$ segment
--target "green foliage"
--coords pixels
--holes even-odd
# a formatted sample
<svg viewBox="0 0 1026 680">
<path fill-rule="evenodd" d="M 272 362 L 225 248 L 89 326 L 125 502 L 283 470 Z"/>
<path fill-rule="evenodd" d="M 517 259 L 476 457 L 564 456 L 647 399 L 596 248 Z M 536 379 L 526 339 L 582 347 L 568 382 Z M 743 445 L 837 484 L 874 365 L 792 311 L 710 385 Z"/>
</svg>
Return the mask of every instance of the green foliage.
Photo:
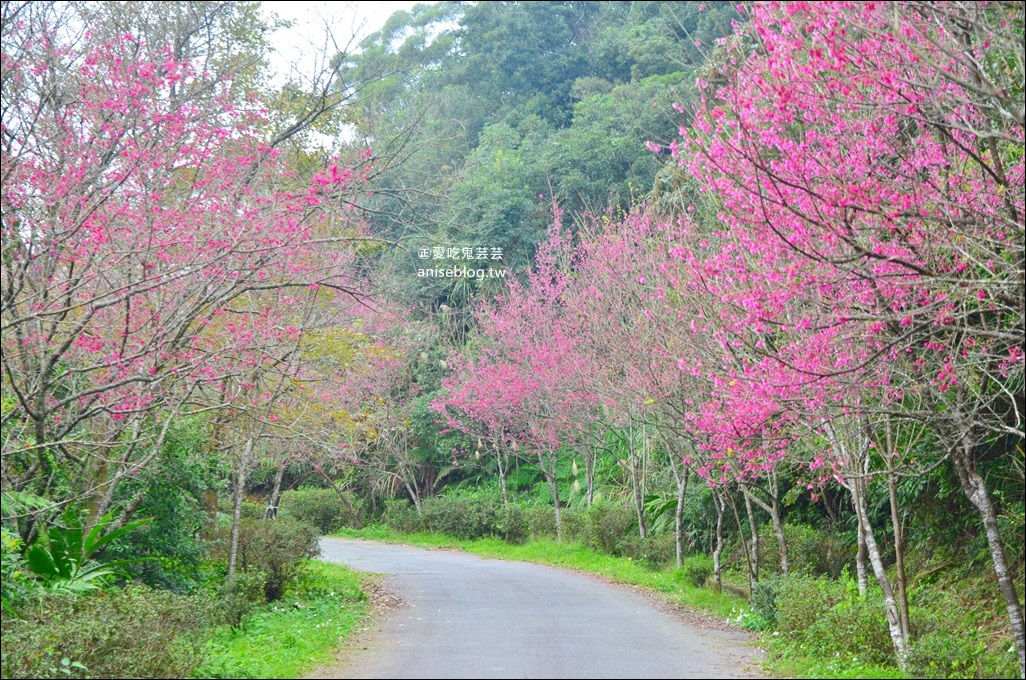
<svg viewBox="0 0 1026 680">
<path fill-rule="evenodd" d="M 711 557 L 703 554 L 696 554 L 683 558 L 681 567 L 675 571 L 675 578 L 691 587 L 698 588 L 704 587 L 708 579 L 713 573 L 713 562 Z"/>
<path fill-rule="evenodd" d="M 152 465 L 121 483 L 115 496 L 115 506 L 129 503 L 138 494 L 143 495 L 135 514 L 154 518 L 147 531 L 130 533 L 112 542 L 105 554 L 118 560 L 148 559 L 131 566 L 131 573 L 151 586 L 183 592 L 193 590 L 200 582 L 199 569 L 206 547 L 200 537 L 209 517 L 204 502 L 220 485 L 223 478 L 218 457 L 204 447 L 205 423 L 198 419 L 184 419 L 170 429 L 161 454 Z"/>
<path fill-rule="evenodd" d="M 751 595 L 749 605 L 753 614 L 765 625 L 760 628 L 771 629 L 776 627 L 777 607 L 776 602 L 781 583 L 782 577 L 778 576 L 763 577 L 756 583 Z"/>
<path fill-rule="evenodd" d="M 384 501 L 384 509 L 381 519 L 382 523 L 400 533 L 411 533 L 423 530 L 423 522 L 410 502 L 400 499 L 392 499 Z"/>
<path fill-rule="evenodd" d="M 241 626 L 245 616 L 255 609 L 258 605 L 266 602 L 265 585 L 268 581 L 267 573 L 255 568 L 249 570 L 237 571 L 231 580 L 225 580 L 216 588 L 215 595 L 218 604 L 218 621 L 234 628 Z"/>
<path fill-rule="evenodd" d="M 859 595 L 856 584 L 849 579 L 838 581 L 829 578 L 798 575 L 778 576 L 761 579 L 751 599 L 751 608 L 754 615 L 776 629 L 786 642 L 804 654 L 822 658 L 838 656 L 873 666 L 894 663 L 893 648 L 885 619 L 882 596 L 873 590 L 865 598 Z"/>
<path fill-rule="evenodd" d="M 624 537 L 617 546 L 617 555 L 641 562 L 654 569 L 659 569 L 675 561 L 675 547 L 673 534 L 661 534 L 644 538 L 632 533 Z"/>
<path fill-rule="evenodd" d="M 527 523 L 529 535 L 534 538 L 555 538 L 557 533 L 553 509 L 551 506 L 531 505 L 523 509 L 524 516 Z M 574 522 L 570 513 L 563 513 L 563 521 L 565 525 Z"/>
<path fill-rule="evenodd" d="M 498 507 L 494 524 L 497 535 L 507 542 L 513 544 L 520 544 L 525 542 L 529 536 L 529 526 L 523 509 L 519 505 L 512 504 Z"/>
<path fill-rule="evenodd" d="M 25 598 L 31 590 L 25 572 L 21 569 L 22 555 L 21 547 L 22 541 L 20 537 L 3 527 L 0 531 L 0 586 L 0 604 L 5 613 L 14 614 L 14 606 Z"/>
<path fill-rule="evenodd" d="M 835 579 L 840 578 L 845 566 L 852 562 L 855 554 L 855 548 L 847 544 L 833 532 L 819 530 L 804 524 L 794 524 L 786 523 L 783 529 L 788 550 L 789 570 L 794 574 L 813 576 L 825 575 Z M 770 523 L 766 523 L 759 527 L 760 552 L 759 559 L 760 572 L 770 574 L 779 570 L 779 550 L 777 540 Z"/>
<path fill-rule="evenodd" d="M 894 662 L 893 644 L 887 627 L 882 596 L 872 591 L 865 599 L 859 597 L 856 590 L 849 588 L 844 598 L 827 611 L 805 631 L 806 649 L 823 658 L 833 654 L 867 663 L 880 665 Z"/>
<path fill-rule="evenodd" d="M 350 500 L 356 512 L 351 514 L 333 489 L 302 487 L 283 493 L 280 502 L 280 518 L 289 517 L 316 526 L 323 534 L 331 533 L 345 526 L 358 528 L 362 525 L 364 501 L 350 493 Z"/>
<path fill-rule="evenodd" d="M 204 662 L 193 672 L 193 678 L 294 678 L 302 675 L 314 666 L 330 662 L 340 641 L 351 635 L 368 610 L 367 598 L 361 590 L 362 576 L 341 565 L 313 562 L 302 571 L 302 575 L 289 589 L 287 602 L 263 606 L 245 615 L 240 626 L 216 630 L 203 644 Z"/>
<path fill-rule="evenodd" d="M 839 602 L 844 598 L 845 589 L 843 584 L 824 577 L 812 577 L 796 575 L 789 575 L 760 580 L 760 589 L 767 586 L 776 588 L 774 600 L 775 609 L 772 616 L 764 616 L 769 620 L 775 622 L 777 631 L 786 636 L 795 637 L 804 635 L 812 626 L 829 612 Z"/>
<path fill-rule="evenodd" d="M 310 525 L 288 518 L 269 520 L 244 518 L 240 521 L 237 561 L 237 570 L 243 572 L 255 571 L 264 574 L 263 590 L 266 602 L 272 602 L 281 598 L 288 586 L 298 578 L 307 558 L 316 557 L 319 553 L 316 529 Z M 230 528 L 219 528 L 215 536 L 215 543 L 212 553 L 213 560 L 227 565 L 230 539 Z"/>
<path fill-rule="evenodd" d="M 913 605 L 910 617 L 913 628 L 913 639 L 909 656 L 909 667 L 916 676 L 944 678 L 1010 678 L 1018 676 L 1018 667 L 1014 645 L 999 632 L 1002 625 L 986 619 L 985 610 L 977 605 L 982 602 L 997 602 L 998 598 L 989 579 L 978 578 L 970 580 L 956 579 L 952 581 L 940 580 L 929 587 L 915 587 L 910 595 Z M 955 590 L 956 584 L 962 587 Z"/>
<path fill-rule="evenodd" d="M 637 535 L 637 518 L 635 512 L 621 503 L 605 502 L 595 502 L 582 513 L 580 534 L 570 538 L 576 538 L 586 545 L 598 551 L 611 555 L 624 556 L 625 539 Z"/>
<path fill-rule="evenodd" d="M 188 677 L 201 660 L 200 639 L 209 618 L 211 604 L 201 597 L 177 595 L 140 586 L 133 586 L 123 590 L 95 592 L 86 595 L 54 594 L 40 598 L 20 608 L 21 619 L 3 614 L 2 659 L 3 677 L 112 677 L 178 678 Z"/>
<path fill-rule="evenodd" d="M 498 498 L 468 495 L 446 495 L 426 499 L 423 503 L 423 515 L 424 525 L 430 530 L 464 540 L 471 540 L 487 537 L 501 538 L 512 543 L 522 543 L 528 536 L 528 524 L 522 510 L 516 506 L 503 507 Z"/>
<path fill-rule="evenodd" d="M 131 531 L 152 522 L 152 517 L 127 523 L 119 528 L 103 533 L 113 521 L 113 512 L 106 514 L 86 533 L 77 510 L 69 507 L 63 516 L 64 526 L 54 525 L 42 529 L 37 537 L 26 550 L 23 565 L 44 589 L 50 592 L 82 592 L 97 589 L 102 578 L 120 574 L 119 568 L 146 558 L 138 558 L 100 563 L 94 557 L 108 544 Z"/>
</svg>

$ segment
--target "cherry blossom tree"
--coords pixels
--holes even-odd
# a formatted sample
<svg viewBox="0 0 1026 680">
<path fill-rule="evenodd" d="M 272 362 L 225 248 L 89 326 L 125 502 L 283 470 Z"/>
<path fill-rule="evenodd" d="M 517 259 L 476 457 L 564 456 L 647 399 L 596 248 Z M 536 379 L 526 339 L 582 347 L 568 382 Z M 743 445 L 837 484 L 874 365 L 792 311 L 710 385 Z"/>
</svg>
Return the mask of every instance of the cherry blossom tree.
<svg viewBox="0 0 1026 680">
<path fill-rule="evenodd" d="M 236 399 L 249 374 L 275 358 L 263 350 L 270 339 L 288 336 L 290 307 L 315 288 L 321 296 L 360 295 L 362 285 L 353 275 L 353 245 L 365 237 L 359 220 L 343 200 L 359 192 L 367 157 L 329 162 L 323 170 L 305 178 L 283 161 L 266 132 L 267 113 L 258 98 L 233 87 L 233 71 L 215 79 L 169 49 L 124 33 L 106 40 L 64 40 L 75 26 L 56 26 L 46 32 L 31 13 L 15 13 L 3 28 L 2 277 L 4 489 L 48 491 L 59 475 L 70 474 L 76 488 L 72 496 L 108 505 L 116 483 L 158 454 L 170 423 L 185 412 L 222 407 Z M 204 97 L 182 97 L 184 90 L 204 92 Z"/>
<path fill-rule="evenodd" d="M 726 47 L 725 66 L 699 80 L 704 103 L 681 146 L 672 150 L 721 202 L 722 243 L 705 264 L 707 286 L 734 310 L 722 320 L 726 341 L 758 351 L 779 364 L 777 386 L 804 387 L 805 395 L 780 393 L 780 399 L 805 399 L 804 413 L 853 406 L 867 415 L 889 412 L 925 423 L 937 434 L 983 524 L 1022 664 L 1024 646 L 1022 609 L 1010 577 L 989 492 L 975 465 L 978 451 L 985 442 L 1022 441 L 1023 149 L 1021 39 L 1012 27 L 1021 21 L 1021 8 L 1008 4 L 833 3 L 754 6 L 750 25 Z M 888 615 L 899 661 L 904 663 L 906 647 L 889 605 Z M 851 390 L 843 401 L 823 402 L 843 384 Z"/>
</svg>

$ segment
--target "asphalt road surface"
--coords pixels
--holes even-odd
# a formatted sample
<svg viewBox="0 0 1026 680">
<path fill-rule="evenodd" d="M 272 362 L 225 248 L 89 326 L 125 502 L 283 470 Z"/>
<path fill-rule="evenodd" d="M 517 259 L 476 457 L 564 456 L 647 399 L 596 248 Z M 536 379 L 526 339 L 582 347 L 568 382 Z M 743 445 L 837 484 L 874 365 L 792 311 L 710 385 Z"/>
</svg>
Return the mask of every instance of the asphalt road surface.
<svg viewBox="0 0 1026 680">
<path fill-rule="evenodd" d="M 364 678 L 725 678 L 758 677 L 759 650 L 748 644 L 749 635 L 695 615 L 682 615 L 646 595 L 575 572 L 533 564 L 485 559 L 465 553 L 326 537 L 321 540 L 322 560 L 344 563 L 356 569 L 384 574 L 382 587 L 400 600 L 353 649 L 343 653 L 338 665 L 318 670 L 313 677 Z"/>
</svg>

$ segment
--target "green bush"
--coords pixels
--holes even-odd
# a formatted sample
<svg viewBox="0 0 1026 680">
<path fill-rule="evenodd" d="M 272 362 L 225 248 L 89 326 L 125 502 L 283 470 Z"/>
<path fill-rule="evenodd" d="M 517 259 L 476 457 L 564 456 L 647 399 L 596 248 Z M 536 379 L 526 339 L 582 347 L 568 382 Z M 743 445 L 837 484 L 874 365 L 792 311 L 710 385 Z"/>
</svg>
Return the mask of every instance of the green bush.
<svg viewBox="0 0 1026 680">
<path fill-rule="evenodd" d="M 776 600 L 782 580 L 780 575 L 761 578 L 755 585 L 751 595 L 749 604 L 753 614 L 765 621 L 768 628 L 772 629 L 776 627 Z"/>
<path fill-rule="evenodd" d="M 530 534 L 529 525 L 523 508 L 515 504 L 500 506 L 497 511 L 495 522 L 495 530 L 507 543 L 520 544 L 525 543 Z"/>
<path fill-rule="evenodd" d="M 626 553 L 631 551 L 640 552 L 640 545 L 623 540 L 638 536 L 636 515 L 634 511 L 620 504 L 614 503 L 593 503 L 584 513 L 582 543 L 596 550 L 614 556 L 633 556 Z"/>
<path fill-rule="evenodd" d="M 792 637 L 804 635 L 814 624 L 829 613 L 845 596 L 845 584 L 822 577 L 816 578 L 798 575 L 777 578 L 775 602 L 775 611 L 772 619 L 763 617 L 775 621 L 777 630 L 781 633 Z M 760 580 L 760 588 L 764 584 Z"/>
<path fill-rule="evenodd" d="M 393 499 L 384 501 L 384 509 L 381 519 L 382 523 L 398 532 L 405 533 L 412 533 L 424 530 L 424 525 L 412 504 L 405 500 L 399 499 Z"/>
<path fill-rule="evenodd" d="M 529 536 L 537 538 L 555 538 L 557 533 L 553 508 L 550 506 L 534 505 L 524 508 L 524 516 L 528 526 Z M 566 516 L 567 514 L 564 510 L 563 514 L 564 524 L 566 524 Z"/>
<path fill-rule="evenodd" d="M 241 503 L 240 517 L 244 518 L 253 519 L 264 519 L 266 512 L 266 505 L 261 502 L 257 502 L 246 500 Z M 219 496 L 217 499 L 217 511 L 222 521 L 230 522 L 234 510 L 232 500 L 230 496 Z"/>
<path fill-rule="evenodd" d="M 252 569 L 248 571 L 237 571 L 231 581 L 223 581 L 216 591 L 216 599 L 218 603 L 217 615 L 219 622 L 226 624 L 234 628 L 239 628 L 245 616 L 266 600 L 265 585 L 268 581 L 267 576 L 264 572 L 257 569 Z"/>
<path fill-rule="evenodd" d="M 423 520 L 429 530 L 465 540 L 471 540 L 488 537 L 496 537 L 515 543 L 523 542 L 527 538 L 528 527 L 523 511 L 517 506 L 502 507 L 500 499 L 488 496 L 466 495 L 447 495 L 430 498 L 423 502 Z"/>
<path fill-rule="evenodd" d="M 454 496 L 439 496 L 424 500 L 422 504 L 423 519 L 426 526 L 430 531 L 441 533 L 463 540 L 472 540 L 494 535 L 497 505 L 488 499 Z"/>
<path fill-rule="evenodd" d="M 834 579 L 840 578 L 846 565 L 854 561 L 855 550 L 835 534 L 821 531 L 804 524 L 784 524 L 784 534 L 788 549 L 789 569 L 791 574 L 814 576 L 826 575 Z M 760 551 L 759 560 L 760 573 L 768 574 L 779 572 L 779 554 L 778 543 L 771 524 L 767 523 L 759 528 Z"/>
<path fill-rule="evenodd" d="M 643 539 L 635 534 L 627 534 L 617 545 L 617 554 L 642 563 L 653 569 L 659 569 L 675 561 L 675 551 L 674 538 L 672 534 L 663 534 L 655 536 L 650 536 Z"/>
<path fill-rule="evenodd" d="M 990 602 L 996 604 L 999 596 L 991 581 L 984 579 L 959 581 L 957 590 L 936 584 L 930 587 L 916 587 L 910 594 L 913 605 L 910 617 L 912 628 L 912 642 L 908 659 L 910 669 L 916 676 L 946 678 L 1018 677 L 1018 666 L 1014 645 L 1002 622 L 986 615 L 972 603 Z"/>
<path fill-rule="evenodd" d="M 849 579 L 838 581 L 822 576 L 791 575 L 785 576 L 778 575 L 759 580 L 750 602 L 752 613 L 812 655 L 823 658 L 835 657 L 856 658 L 863 664 L 894 664 L 893 648 L 886 622 L 881 594 L 872 592 L 864 598 L 859 595 L 855 583 Z"/>
<path fill-rule="evenodd" d="M 910 669 L 915 677 L 950 678 L 1015 678 L 1019 672 L 1014 652 L 1014 645 L 1006 644 L 1007 649 L 991 649 L 987 638 L 978 631 L 936 630 L 913 640 L 908 659 Z"/>
<path fill-rule="evenodd" d="M 895 662 L 893 646 L 886 621 L 882 596 L 878 593 L 871 593 L 864 598 L 860 597 L 855 589 L 850 588 L 844 598 L 830 609 L 804 632 L 805 644 L 810 651 L 822 657 L 839 654 L 843 657 L 858 658 L 861 663 L 886 664 Z M 792 631 L 795 635 L 801 631 Z"/>
<path fill-rule="evenodd" d="M 206 548 L 200 536 L 209 518 L 207 499 L 221 485 L 224 461 L 206 445 L 207 430 L 203 418 L 182 418 L 170 427 L 160 455 L 136 474 L 125 479 L 117 488 L 112 507 L 121 507 L 138 502 L 134 518 L 153 518 L 153 522 L 143 531 L 133 531 L 113 541 L 103 552 L 104 561 L 152 558 L 132 565 L 129 569 L 134 577 L 157 589 L 169 589 L 178 592 L 189 592 L 201 584 L 200 567 Z"/>
<path fill-rule="evenodd" d="M 282 493 L 280 511 L 283 517 L 290 517 L 317 527 L 323 534 L 331 533 L 345 527 L 357 529 L 362 528 L 366 518 L 366 503 L 351 492 L 343 492 L 348 503 L 344 502 L 333 489 L 327 489 L 311 487 L 302 487 Z"/>
<path fill-rule="evenodd" d="M 713 572 L 713 561 L 710 556 L 703 554 L 695 554 L 687 557 L 682 560 L 682 565 L 674 574 L 676 579 L 690 586 L 698 588 L 703 587 Z"/>
<path fill-rule="evenodd" d="M 287 588 L 296 578 L 305 559 L 315 557 L 320 553 L 316 531 L 310 525 L 285 518 L 271 520 L 243 520 L 240 535 L 238 563 L 245 572 L 254 568 L 265 573 L 264 593 L 267 601 L 272 602 L 281 598 Z"/>
<path fill-rule="evenodd" d="M 3 677 L 134 677 L 175 678 L 188 677 L 201 660 L 201 639 L 210 619 L 211 603 L 202 597 L 177 595 L 167 591 L 155 591 L 143 586 L 133 586 L 123 590 L 98 592 L 82 596 L 54 595 L 38 599 L 19 609 L 20 619 L 3 612 L 1 641 Z"/>
<path fill-rule="evenodd" d="M 240 521 L 238 550 L 236 567 L 239 572 L 260 571 L 266 576 L 263 586 L 266 601 L 271 602 L 280 599 L 289 585 L 297 577 L 305 559 L 315 557 L 320 553 L 314 526 L 285 517 L 271 520 L 244 518 Z M 222 527 L 217 530 L 211 556 L 217 563 L 227 565 L 230 542 L 230 529 Z"/>
</svg>

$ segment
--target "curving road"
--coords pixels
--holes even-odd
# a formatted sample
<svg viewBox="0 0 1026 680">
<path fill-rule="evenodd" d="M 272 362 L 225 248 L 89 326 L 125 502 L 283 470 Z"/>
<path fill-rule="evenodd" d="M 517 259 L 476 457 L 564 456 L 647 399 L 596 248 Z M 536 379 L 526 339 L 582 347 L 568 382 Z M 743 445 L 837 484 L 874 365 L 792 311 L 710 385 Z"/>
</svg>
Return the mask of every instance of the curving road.
<svg viewBox="0 0 1026 680">
<path fill-rule="evenodd" d="M 470 554 L 326 537 L 321 540 L 322 560 L 345 563 L 357 569 L 385 574 L 383 588 L 402 599 L 402 604 L 377 623 L 377 629 L 359 643 L 364 648 L 347 652 L 338 666 L 320 670 L 314 677 L 363 678 L 722 678 L 759 677 L 756 667 L 761 657 L 744 633 L 709 624 L 696 617 L 694 622 L 683 621 L 651 598 L 587 575 L 539 565 L 484 559 Z"/>
</svg>

